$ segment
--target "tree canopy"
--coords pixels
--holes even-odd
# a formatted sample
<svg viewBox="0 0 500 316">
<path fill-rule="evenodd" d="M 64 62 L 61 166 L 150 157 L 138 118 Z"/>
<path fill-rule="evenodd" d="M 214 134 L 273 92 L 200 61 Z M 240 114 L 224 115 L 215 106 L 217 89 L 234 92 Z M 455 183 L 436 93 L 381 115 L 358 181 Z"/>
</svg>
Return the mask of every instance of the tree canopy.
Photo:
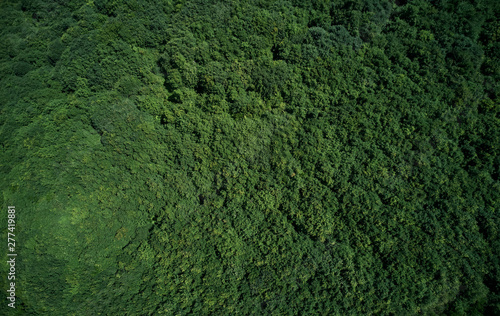
<svg viewBox="0 0 500 316">
<path fill-rule="evenodd" d="M 17 301 L 16 312 L 20 315 L 386 315 L 500 315 L 500 186 L 499 177 L 500 155 L 500 2 L 493 0 L 309 0 L 261 0 L 257 1 L 173 0 L 92 1 L 24 0 L 0 2 L 0 200 L 4 211 L 3 236 L 7 236 L 7 205 L 16 205 L 16 238 L 18 244 Z M 2 289 L 8 286 L 6 260 L 0 264 Z"/>
</svg>

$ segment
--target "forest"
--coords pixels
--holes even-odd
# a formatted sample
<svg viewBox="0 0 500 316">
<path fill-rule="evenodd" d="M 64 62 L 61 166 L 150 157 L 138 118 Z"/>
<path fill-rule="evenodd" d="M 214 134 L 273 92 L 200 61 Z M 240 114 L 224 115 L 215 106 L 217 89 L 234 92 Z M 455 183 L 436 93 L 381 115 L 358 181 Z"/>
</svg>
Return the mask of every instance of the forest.
<svg viewBox="0 0 500 316">
<path fill-rule="evenodd" d="M 8 296 L 8 205 L 16 208 L 16 306 L 11 309 L 6 298 L 0 307 L 2 315 L 500 315 L 500 0 L 126 0 L 0 0 L 0 170 L 1 238 L 0 288 Z"/>
</svg>

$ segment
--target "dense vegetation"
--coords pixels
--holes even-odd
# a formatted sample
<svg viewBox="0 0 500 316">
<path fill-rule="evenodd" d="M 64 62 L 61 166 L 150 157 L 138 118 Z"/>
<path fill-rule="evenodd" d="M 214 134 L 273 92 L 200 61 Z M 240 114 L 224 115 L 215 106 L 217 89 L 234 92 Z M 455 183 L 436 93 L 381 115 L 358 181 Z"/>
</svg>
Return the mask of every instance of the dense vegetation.
<svg viewBox="0 0 500 316">
<path fill-rule="evenodd" d="M 0 181 L 3 236 L 6 231 L 7 204 L 18 209 L 18 314 L 27 315 L 227 315 L 232 314 L 313 315 L 463 315 L 500 314 L 500 214 L 499 150 L 500 138 L 500 2 L 495 0 L 456 1 L 322 0 L 197 1 L 173 0 L 89 1 L 27 0 L 0 2 Z M 2 259 L 0 283 L 5 290 L 7 265 Z"/>
</svg>

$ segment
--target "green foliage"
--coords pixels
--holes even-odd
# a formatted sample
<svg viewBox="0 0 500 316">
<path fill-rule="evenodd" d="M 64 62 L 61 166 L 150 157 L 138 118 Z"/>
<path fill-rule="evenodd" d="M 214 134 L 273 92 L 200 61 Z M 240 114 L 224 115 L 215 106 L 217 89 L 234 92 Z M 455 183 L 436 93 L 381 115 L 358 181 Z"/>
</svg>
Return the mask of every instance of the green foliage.
<svg viewBox="0 0 500 316">
<path fill-rule="evenodd" d="M 2 209 L 14 204 L 19 211 L 16 232 L 20 260 L 17 297 L 18 314 L 83 315 L 209 315 L 213 314 L 330 315 L 494 315 L 500 313 L 499 213 L 500 197 L 499 169 L 500 119 L 499 65 L 500 11 L 497 1 L 264 1 L 136 1 L 9 1 L 0 3 L 0 136 L 0 180 Z M 3 276 L 8 267 L 5 262 L 0 265 Z M 7 278 L 0 278 L 3 289 Z"/>
</svg>

